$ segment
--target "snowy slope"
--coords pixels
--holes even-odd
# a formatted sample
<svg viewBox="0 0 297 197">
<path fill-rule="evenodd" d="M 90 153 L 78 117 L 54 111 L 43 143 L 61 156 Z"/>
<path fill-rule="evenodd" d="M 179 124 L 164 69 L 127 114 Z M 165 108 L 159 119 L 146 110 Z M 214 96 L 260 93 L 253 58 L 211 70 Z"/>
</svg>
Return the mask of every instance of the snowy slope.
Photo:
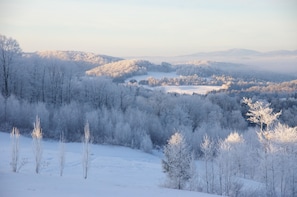
<svg viewBox="0 0 297 197">
<path fill-rule="evenodd" d="M 102 76 L 109 76 L 114 78 L 121 77 L 127 77 L 135 75 L 139 75 L 146 74 L 147 72 L 148 66 L 149 68 L 152 64 L 150 62 L 143 60 L 132 59 L 128 60 L 123 60 L 116 62 L 109 63 L 102 66 L 99 66 L 87 71 L 86 72 L 87 75 Z"/>
<path fill-rule="evenodd" d="M 207 194 L 194 192 L 169 189 L 160 187 L 165 177 L 161 169 L 161 159 L 158 153 L 153 155 L 144 153 L 140 151 L 122 147 L 102 145 L 92 145 L 91 150 L 91 165 L 88 178 L 83 180 L 81 163 L 82 157 L 82 145 L 78 143 L 66 143 L 66 159 L 64 173 L 62 177 L 59 176 L 59 144 L 56 142 L 43 141 L 43 158 L 41 172 L 40 174 L 35 174 L 34 169 L 34 161 L 31 138 L 23 137 L 20 138 L 20 160 L 27 160 L 26 164 L 20 169 L 18 173 L 12 173 L 10 166 L 10 153 L 11 151 L 9 134 L 0 132 L 0 196 L 7 197 L 33 197 L 37 196 L 50 197 L 68 196 L 75 197 L 86 196 L 90 197 L 95 196 L 125 196 L 129 197 L 133 196 L 152 197 L 171 196 L 190 197 L 194 196 L 207 197 L 215 196 Z"/>
</svg>

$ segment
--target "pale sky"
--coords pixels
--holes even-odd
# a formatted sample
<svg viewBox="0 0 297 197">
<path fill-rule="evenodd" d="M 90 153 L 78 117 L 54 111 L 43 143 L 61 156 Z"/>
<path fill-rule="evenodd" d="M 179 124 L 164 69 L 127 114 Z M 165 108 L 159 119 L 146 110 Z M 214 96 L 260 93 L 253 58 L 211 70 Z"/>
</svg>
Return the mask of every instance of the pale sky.
<svg viewBox="0 0 297 197">
<path fill-rule="evenodd" d="M 128 56 L 169 56 L 191 54 L 197 52 L 223 50 L 235 48 L 244 48 L 262 51 L 268 51 L 284 49 L 291 50 L 297 50 L 297 0 L 0 0 L 0 33 L 17 40 L 24 52 L 31 52 L 45 50 L 76 50 L 123 57 Z"/>
</svg>

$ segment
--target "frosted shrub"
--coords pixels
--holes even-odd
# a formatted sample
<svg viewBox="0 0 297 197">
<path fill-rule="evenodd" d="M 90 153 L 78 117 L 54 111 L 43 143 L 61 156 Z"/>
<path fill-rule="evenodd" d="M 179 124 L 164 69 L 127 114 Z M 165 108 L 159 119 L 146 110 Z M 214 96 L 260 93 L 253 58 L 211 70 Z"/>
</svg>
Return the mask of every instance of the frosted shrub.
<svg viewBox="0 0 297 197">
<path fill-rule="evenodd" d="M 145 152 L 150 153 L 152 152 L 153 146 L 152 142 L 149 135 L 145 134 L 147 135 L 144 135 L 141 141 L 140 148 L 142 150 Z"/>
</svg>

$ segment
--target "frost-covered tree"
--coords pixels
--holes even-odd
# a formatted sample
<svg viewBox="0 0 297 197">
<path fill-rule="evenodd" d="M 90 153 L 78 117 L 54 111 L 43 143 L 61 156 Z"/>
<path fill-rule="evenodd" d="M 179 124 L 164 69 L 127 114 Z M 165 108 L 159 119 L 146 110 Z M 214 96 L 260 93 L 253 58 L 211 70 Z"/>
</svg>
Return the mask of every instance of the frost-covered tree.
<svg viewBox="0 0 297 197">
<path fill-rule="evenodd" d="M 200 145 L 204 160 L 205 164 L 205 173 L 206 191 L 208 193 L 213 193 L 214 191 L 214 180 L 215 176 L 214 169 L 214 162 L 213 162 L 215 154 L 215 145 L 213 141 L 209 138 L 207 134 L 206 134 L 203 139 L 203 143 Z"/>
<path fill-rule="evenodd" d="M 85 125 L 84 129 L 83 146 L 83 156 L 82 160 L 83 170 L 83 175 L 84 179 L 87 179 L 90 163 L 90 150 L 91 136 L 89 127 L 89 123 L 87 122 Z"/>
<path fill-rule="evenodd" d="M 188 182 L 188 186 L 187 190 L 188 189 L 191 191 L 198 191 L 200 192 L 204 190 L 202 188 L 203 186 L 200 181 L 199 173 L 197 169 L 197 167 L 195 161 L 195 157 L 193 153 L 192 155 L 190 165 L 190 175 L 191 175 L 189 180 Z"/>
<path fill-rule="evenodd" d="M 176 189 L 185 189 L 186 186 L 188 182 L 192 175 L 191 170 L 191 164 L 192 160 L 191 153 L 188 147 L 183 135 L 179 132 L 177 132 L 173 135 L 172 135 L 166 146 L 165 145 L 164 154 L 165 158 L 162 161 L 163 172 L 167 174 L 167 179 L 166 186 Z"/>
<path fill-rule="evenodd" d="M 297 127 L 289 127 L 280 123 L 274 124 L 281 113 L 282 112 L 274 113 L 269 104 L 265 104 L 261 102 L 252 103 L 250 99 L 244 99 L 244 101 L 250 108 L 248 115 L 250 116 L 249 120 L 260 125 L 260 131 L 257 132 L 258 140 L 261 146 L 258 150 L 260 169 L 258 172 L 260 175 L 260 180 L 265 181 L 266 195 L 269 196 L 297 196 L 296 187 L 297 183 L 296 179 L 297 175 L 296 171 L 297 153 L 296 151 L 297 147 Z M 262 129 L 264 125 L 266 125 L 266 130 Z M 251 154 L 247 154 L 248 158 Z"/>
<path fill-rule="evenodd" d="M 36 164 L 35 168 L 35 172 L 38 174 L 40 170 L 42 155 L 43 150 L 42 147 L 42 139 L 43 135 L 40 123 L 40 119 L 37 115 L 36 118 L 34 125 L 34 128 L 31 134 L 33 139 L 33 150 L 35 157 L 35 164 Z"/>
<path fill-rule="evenodd" d="M 18 43 L 15 39 L 6 37 L 6 36 L 0 34 L 0 67 L 1 65 L 0 73 L 1 83 L 0 81 L 1 88 L 1 92 L 4 97 L 5 98 L 9 97 L 10 93 L 9 80 L 10 80 L 12 68 L 11 67 L 15 58 L 21 54 L 21 49 Z"/>
<path fill-rule="evenodd" d="M 271 130 L 263 133 L 259 133 L 259 141 L 261 142 L 263 149 L 262 156 L 262 168 L 264 168 L 263 174 L 264 180 L 266 184 L 266 192 L 268 196 L 276 196 L 278 188 L 280 191 L 280 196 L 297 196 L 296 186 L 297 184 L 297 168 L 296 164 L 297 160 L 297 127 L 292 128 L 285 125 L 279 123 Z"/>
<path fill-rule="evenodd" d="M 230 153 L 233 161 L 232 165 L 233 173 L 238 176 L 239 175 L 244 174 L 244 169 L 246 164 L 245 159 L 246 148 L 244 139 L 242 135 L 240 135 L 236 132 L 233 132 L 229 134 L 229 135 L 225 140 L 226 143 L 229 143 L 231 148 Z"/>
<path fill-rule="evenodd" d="M 20 56 L 21 52 L 21 48 L 19 46 L 18 42 L 12 38 L 9 38 L 5 36 L 0 34 L 0 84 L 1 92 L 5 100 L 4 107 L 4 120 L 7 121 L 7 99 L 11 94 L 11 81 L 10 83 L 12 76 L 12 66 L 17 56 Z"/>
<path fill-rule="evenodd" d="M 60 136 L 59 145 L 59 149 L 60 149 L 59 153 L 59 157 L 60 171 L 60 176 L 64 175 L 63 174 L 65 163 L 65 141 L 64 132 L 61 132 Z"/>
<path fill-rule="evenodd" d="M 251 99 L 245 98 L 243 98 L 242 102 L 246 104 L 249 108 L 249 113 L 248 111 L 247 116 L 249 116 L 248 120 L 252 122 L 260 125 L 260 128 L 262 132 L 264 126 L 266 126 L 267 131 L 270 127 L 277 119 L 281 114 L 281 111 L 277 113 L 273 113 L 273 109 L 271 108 L 270 107 L 270 103 L 265 103 L 261 101 L 257 101 L 253 103 Z"/>
<path fill-rule="evenodd" d="M 11 136 L 12 150 L 12 158 L 11 162 L 12 170 L 13 172 L 17 172 L 19 160 L 19 139 L 20 135 L 19 130 L 15 127 L 13 127 L 13 128 L 10 135 Z"/>
<path fill-rule="evenodd" d="M 140 145 L 140 149 L 144 151 L 144 152 L 151 153 L 153 148 L 153 146 L 150 136 L 146 134 L 144 134 L 141 141 Z"/>
<path fill-rule="evenodd" d="M 239 147 L 243 142 L 243 137 L 237 133 L 235 132 L 229 135 L 225 140 L 221 140 L 219 143 L 218 148 L 218 155 L 216 159 L 219 171 L 219 194 L 224 195 L 231 196 L 229 195 L 236 196 L 235 194 L 238 194 L 240 190 L 242 185 L 236 180 L 235 176 L 238 171 L 238 169 L 242 163 L 239 158 L 239 152 L 242 153 Z"/>
</svg>

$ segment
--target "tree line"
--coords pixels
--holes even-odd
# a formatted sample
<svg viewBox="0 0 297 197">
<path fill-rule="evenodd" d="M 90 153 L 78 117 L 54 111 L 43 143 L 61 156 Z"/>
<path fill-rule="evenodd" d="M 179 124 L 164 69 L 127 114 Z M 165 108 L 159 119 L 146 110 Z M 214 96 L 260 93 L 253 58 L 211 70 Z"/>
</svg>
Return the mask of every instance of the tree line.
<svg viewBox="0 0 297 197">
<path fill-rule="evenodd" d="M 109 143 L 145 149 L 149 152 L 150 147 L 156 147 L 165 145 L 170 136 L 177 130 L 183 130 L 187 133 L 186 138 L 190 139 L 190 147 L 194 150 L 196 155 L 202 154 L 197 142 L 201 143 L 206 132 L 212 138 L 223 138 L 233 131 L 243 132 L 253 125 L 246 120 L 247 107 L 241 104 L 240 100 L 244 95 L 239 94 L 233 95 L 226 92 L 203 95 L 188 95 L 166 94 L 160 91 L 152 91 L 136 86 L 129 86 L 113 82 L 112 78 L 89 76 L 85 76 L 86 69 L 84 65 L 52 58 L 47 58 L 35 56 L 29 57 L 21 55 L 21 50 L 16 40 L 1 35 L 1 64 L 0 75 L 5 77 L 1 77 L 0 114 L 0 128 L 7 131 L 16 126 L 24 133 L 30 134 L 36 115 L 40 117 L 44 133 L 44 137 L 49 138 L 59 139 L 60 133 L 64 133 L 65 141 L 79 141 L 84 132 L 84 124 L 88 121 L 94 137 L 94 143 Z M 292 93 L 288 94 L 265 96 L 275 110 L 282 110 L 281 121 L 291 126 L 297 126 L 296 115 L 297 100 Z M 253 95 L 253 100 L 262 99 L 261 95 Z"/>
<path fill-rule="evenodd" d="M 206 135 L 204 136 L 203 141 L 200 145 L 204 162 L 204 166 L 197 170 L 195 166 L 195 161 L 184 135 L 183 131 L 179 131 L 172 135 L 164 149 L 164 158 L 162 161 L 163 171 L 167 174 L 167 179 L 164 186 L 177 189 L 184 189 L 210 193 L 228 196 L 267 196 L 265 197 L 289 196 L 293 197 L 297 196 L 296 186 L 297 166 L 295 165 L 297 160 L 297 127 L 290 127 L 279 122 L 278 118 L 282 112 L 275 112 L 270 108 L 270 104 L 260 101 L 254 102 L 250 99 L 243 98 L 243 103 L 250 107 L 247 114 L 249 121 L 256 123 L 259 127 L 241 134 L 237 132 L 232 132 L 225 138 L 215 140 Z M 247 188 L 245 185 L 247 180 L 253 180 L 257 182 L 258 187 Z"/>
</svg>

